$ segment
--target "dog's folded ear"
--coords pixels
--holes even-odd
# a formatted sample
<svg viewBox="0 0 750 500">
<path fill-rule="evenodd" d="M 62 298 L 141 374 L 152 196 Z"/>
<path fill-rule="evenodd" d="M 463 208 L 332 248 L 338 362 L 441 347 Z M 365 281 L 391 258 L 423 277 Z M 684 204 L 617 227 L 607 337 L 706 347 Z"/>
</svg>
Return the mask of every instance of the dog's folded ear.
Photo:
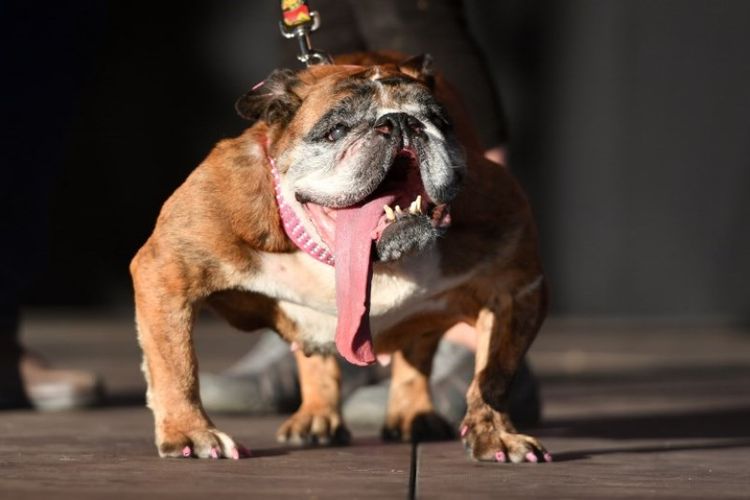
<svg viewBox="0 0 750 500">
<path fill-rule="evenodd" d="M 398 64 L 400 70 L 404 73 L 426 83 L 430 88 L 434 87 L 435 72 L 433 62 L 433 57 L 429 54 L 425 53 L 417 56 L 412 57 Z"/>
<path fill-rule="evenodd" d="M 293 88 L 298 81 L 297 75 L 293 71 L 286 69 L 276 69 L 265 80 L 256 85 L 248 92 L 236 101 L 235 109 L 240 116 L 252 122 L 262 120 L 270 124 L 285 124 L 289 122 L 301 103 L 301 99 L 294 93 Z"/>
</svg>

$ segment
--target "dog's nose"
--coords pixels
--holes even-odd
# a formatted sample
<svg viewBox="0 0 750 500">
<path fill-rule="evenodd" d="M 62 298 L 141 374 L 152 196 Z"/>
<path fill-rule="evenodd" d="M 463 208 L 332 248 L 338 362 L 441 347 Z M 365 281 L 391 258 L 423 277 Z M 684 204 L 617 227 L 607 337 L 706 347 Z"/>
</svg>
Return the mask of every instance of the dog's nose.
<svg viewBox="0 0 750 500">
<path fill-rule="evenodd" d="M 400 135 L 406 132 L 419 132 L 424 129 L 424 124 L 414 116 L 401 112 L 385 113 L 377 119 L 374 125 L 375 130 L 388 137 L 396 135 Z"/>
</svg>

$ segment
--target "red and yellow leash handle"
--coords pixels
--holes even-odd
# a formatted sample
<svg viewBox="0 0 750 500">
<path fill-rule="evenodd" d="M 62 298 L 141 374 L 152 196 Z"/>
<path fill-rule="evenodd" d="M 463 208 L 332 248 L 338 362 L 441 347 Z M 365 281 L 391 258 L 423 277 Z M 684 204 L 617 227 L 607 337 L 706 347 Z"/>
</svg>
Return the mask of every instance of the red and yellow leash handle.
<svg viewBox="0 0 750 500">
<path fill-rule="evenodd" d="M 332 64 L 333 61 L 330 55 L 324 52 L 313 49 L 311 45 L 309 34 L 320 27 L 320 17 L 316 11 L 311 11 L 307 0 L 281 0 L 282 18 L 279 25 L 282 36 L 288 39 L 296 38 L 298 42 L 300 50 L 298 57 L 300 61 L 308 66 L 318 64 Z"/>
<path fill-rule="evenodd" d="M 286 27 L 291 28 L 307 23 L 313 23 L 308 3 L 306 0 L 282 0 L 281 3 L 283 22 Z"/>
</svg>

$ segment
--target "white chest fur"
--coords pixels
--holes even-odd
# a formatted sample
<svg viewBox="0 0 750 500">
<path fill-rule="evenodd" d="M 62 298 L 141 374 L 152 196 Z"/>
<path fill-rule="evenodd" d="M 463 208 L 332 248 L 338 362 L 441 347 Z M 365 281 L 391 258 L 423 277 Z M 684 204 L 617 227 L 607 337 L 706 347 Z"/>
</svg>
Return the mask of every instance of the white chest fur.
<svg viewBox="0 0 750 500">
<path fill-rule="evenodd" d="M 282 310 L 297 324 L 300 334 L 309 341 L 327 343 L 333 340 L 336 324 L 336 314 L 335 271 L 333 267 L 320 263 L 301 251 L 290 254 L 262 254 L 260 273 L 247 277 L 237 277 L 241 288 L 279 299 Z M 440 255 L 436 247 L 419 255 L 403 259 L 397 264 L 377 264 L 373 273 L 370 316 L 372 333 L 377 334 L 413 315 L 430 311 L 438 311 L 445 306 L 436 296 L 467 281 L 471 276 L 471 272 L 448 278 L 440 273 Z"/>
</svg>

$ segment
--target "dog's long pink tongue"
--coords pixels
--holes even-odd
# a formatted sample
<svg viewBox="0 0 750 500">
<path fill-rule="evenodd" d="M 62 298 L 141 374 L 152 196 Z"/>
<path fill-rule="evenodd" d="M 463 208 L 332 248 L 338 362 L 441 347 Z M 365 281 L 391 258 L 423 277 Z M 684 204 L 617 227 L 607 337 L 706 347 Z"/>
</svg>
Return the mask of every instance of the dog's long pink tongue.
<svg viewBox="0 0 750 500">
<path fill-rule="evenodd" d="M 371 254 L 373 242 L 373 232 L 383 212 L 383 206 L 389 202 L 390 197 L 385 196 L 377 198 L 360 207 L 338 209 L 336 223 L 335 254 L 336 296 L 338 315 L 338 321 L 335 341 L 339 353 L 351 363 L 358 365 L 367 365 L 375 362 L 376 358 L 374 353 L 369 323 L 370 291 L 372 272 L 372 261 Z"/>
</svg>

